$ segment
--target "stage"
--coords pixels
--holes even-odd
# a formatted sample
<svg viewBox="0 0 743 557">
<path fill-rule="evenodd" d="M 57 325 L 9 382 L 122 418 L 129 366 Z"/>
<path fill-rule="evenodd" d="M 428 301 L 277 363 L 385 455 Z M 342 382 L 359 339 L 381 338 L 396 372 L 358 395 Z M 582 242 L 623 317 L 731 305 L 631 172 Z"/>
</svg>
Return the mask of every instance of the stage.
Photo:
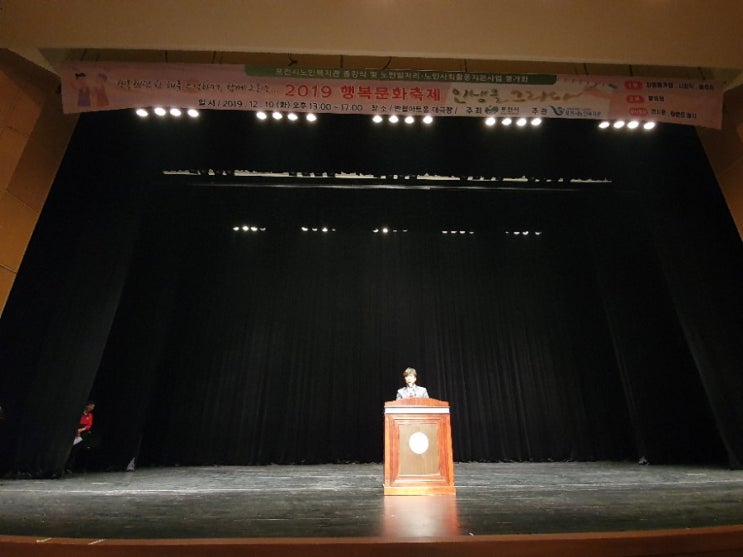
<svg viewBox="0 0 743 557">
<path fill-rule="evenodd" d="M 696 531 L 717 534 L 740 537 L 739 525 L 743 525 L 743 472 L 714 467 L 640 465 L 633 463 L 460 463 L 455 466 L 456 496 L 384 496 L 382 490 L 383 473 L 382 464 L 304 465 L 291 466 L 142 468 L 132 472 L 76 473 L 57 480 L 0 480 L 0 544 L 14 540 L 2 555 L 40 555 L 41 545 L 51 547 L 60 539 L 70 548 L 71 538 L 98 545 L 101 555 L 119 555 L 110 552 L 112 539 L 130 548 L 134 541 L 150 548 L 165 540 L 179 540 L 196 548 L 210 541 L 231 545 L 257 539 L 275 549 L 303 540 L 319 551 L 325 539 L 382 549 L 381 544 L 462 543 L 459 555 L 476 540 L 553 539 L 594 539 L 596 532 L 607 538 L 656 536 L 658 530 L 674 530 L 685 536 Z M 37 553 L 23 553 L 21 541 Z M 604 553 L 608 555 L 640 555 L 645 553 Z M 66 555 L 53 551 L 45 555 Z"/>
</svg>

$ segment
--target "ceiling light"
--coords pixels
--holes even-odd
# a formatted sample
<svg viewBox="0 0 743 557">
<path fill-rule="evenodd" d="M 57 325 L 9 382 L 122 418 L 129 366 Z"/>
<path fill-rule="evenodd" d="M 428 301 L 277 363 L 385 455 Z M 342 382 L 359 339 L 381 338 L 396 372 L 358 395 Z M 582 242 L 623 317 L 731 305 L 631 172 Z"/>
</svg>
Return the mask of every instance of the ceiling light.
<svg viewBox="0 0 743 557">
<path fill-rule="evenodd" d="M 144 108 L 140 108 L 135 111 L 136 115 L 142 118 L 148 117 L 149 116 L 149 112 L 145 109 Z"/>
</svg>

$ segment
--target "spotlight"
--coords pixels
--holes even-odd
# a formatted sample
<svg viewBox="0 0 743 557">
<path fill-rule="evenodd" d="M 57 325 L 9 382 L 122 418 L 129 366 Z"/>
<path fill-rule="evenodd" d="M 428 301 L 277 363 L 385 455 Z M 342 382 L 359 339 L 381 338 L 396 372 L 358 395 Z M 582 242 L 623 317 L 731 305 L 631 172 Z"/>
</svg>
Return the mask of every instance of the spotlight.
<svg viewBox="0 0 743 557">
<path fill-rule="evenodd" d="M 242 228 L 242 230 L 247 232 L 249 229 L 250 228 L 246 225 L 243 225 Z"/>
<path fill-rule="evenodd" d="M 289 113 L 287 116 L 287 118 L 291 121 L 296 121 L 298 120 L 298 116 L 294 113 Z"/>
<path fill-rule="evenodd" d="M 303 226 L 302 228 L 301 226 L 301 230 L 304 232 L 310 231 L 309 230 L 309 228 Z"/>
<path fill-rule="evenodd" d="M 320 230 L 324 233 L 327 233 L 328 232 L 328 228 L 326 227 L 324 227 Z"/>
<path fill-rule="evenodd" d="M 198 110 L 192 108 L 187 110 L 187 115 L 192 118 L 196 118 L 200 115 Z"/>
<path fill-rule="evenodd" d="M 254 226 L 250 227 L 250 230 L 254 232 L 257 232 L 258 230 L 258 228 Z"/>
<path fill-rule="evenodd" d="M 433 122 L 433 118 L 431 115 L 427 115 L 425 116 L 424 116 L 423 120 L 422 120 L 424 124 L 429 125 Z"/>
<path fill-rule="evenodd" d="M 613 127 L 616 129 L 620 129 L 624 127 L 625 126 L 625 122 L 622 120 L 618 120 L 613 123 Z"/>
<path fill-rule="evenodd" d="M 413 116 L 409 115 L 405 117 L 405 123 L 409 125 L 414 123 L 415 120 Z"/>
<path fill-rule="evenodd" d="M 140 108 L 135 111 L 136 115 L 140 117 L 141 118 L 145 118 L 149 116 L 149 112 L 145 109 L 144 108 Z"/>
<path fill-rule="evenodd" d="M 277 120 L 277 121 L 282 119 L 283 118 L 283 114 L 281 112 L 275 111 L 271 115 L 273 119 Z"/>
<path fill-rule="evenodd" d="M 373 116 L 372 121 L 377 124 L 384 122 L 383 121 L 383 117 L 378 114 L 377 114 Z"/>
<path fill-rule="evenodd" d="M 256 114 L 256 117 L 260 120 L 266 120 L 268 117 L 266 113 L 262 111 L 258 111 Z"/>
<path fill-rule="evenodd" d="M 386 227 L 385 227 L 381 229 L 381 231 L 383 234 L 387 234 L 389 231 L 390 230 Z"/>
<path fill-rule="evenodd" d="M 516 125 L 520 127 L 524 127 L 527 123 L 527 119 L 522 117 L 517 120 Z"/>
<path fill-rule="evenodd" d="M 182 115 L 182 111 L 178 108 L 171 108 L 169 111 L 171 116 L 178 117 L 179 117 Z"/>
<path fill-rule="evenodd" d="M 391 115 L 388 119 L 389 122 L 395 124 L 399 122 L 399 119 L 397 115 Z"/>
<path fill-rule="evenodd" d="M 608 121 L 602 121 L 599 125 L 598 127 L 601 129 L 606 129 L 610 127 L 611 123 Z"/>
<path fill-rule="evenodd" d="M 310 122 L 314 122 L 317 120 L 317 116 L 313 113 L 307 113 L 306 118 L 307 121 Z"/>
<path fill-rule="evenodd" d="M 640 124 L 638 121 L 635 120 L 628 122 L 627 127 L 629 129 L 634 129 L 638 128 Z"/>
<path fill-rule="evenodd" d="M 643 129 L 647 130 L 651 130 L 655 128 L 657 123 L 650 121 L 648 122 L 647 122 L 643 125 Z"/>
<path fill-rule="evenodd" d="M 240 227 L 238 226 L 234 226 L 233 229 L 233 231 L 239 231 L 240 229 Z"/>
<path fill-rule="evenodd" d="M 505 118 L 504 118 L 501 123 L 505 126 L 510 126 L 512 123 L 512 119 L 509 117 Z"/>
<path fill-rule="evenodd" d="M 154 110 L 155 114 L 162 117 L 163 115 L 164 117 L 167 113 L 167 112 L 164 108 L 160 107 L 155 107 Z"/>
<path fill-rule="evenodd" d="M 491 116 L 485 119 L 485 125 L 490 127 L 495 126 L 496 122 L 496 118 Z"/>
<path fill-rule="evenodd" d="M 540 126 L 542 123 L 542 119 L 538 117 L 531 119 L 531 125 L 535 127 Z"/>
</svg>

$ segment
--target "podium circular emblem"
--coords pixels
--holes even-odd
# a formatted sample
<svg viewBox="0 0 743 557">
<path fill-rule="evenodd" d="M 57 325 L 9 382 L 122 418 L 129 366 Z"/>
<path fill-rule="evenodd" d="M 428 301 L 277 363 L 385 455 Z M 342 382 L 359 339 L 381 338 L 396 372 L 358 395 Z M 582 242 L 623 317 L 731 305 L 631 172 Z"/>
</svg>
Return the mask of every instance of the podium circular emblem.
<svg viewBox="0 0 743 557">
<path fill-rule="evenodd" d="M 429 446 L 429 440 L 427 436 L 422 432 L 416 432 L 411 435 L 409 439 L 409 446 L 412 452 L 419 454 L 424 454 L 428 450 Z"/>
</svg>

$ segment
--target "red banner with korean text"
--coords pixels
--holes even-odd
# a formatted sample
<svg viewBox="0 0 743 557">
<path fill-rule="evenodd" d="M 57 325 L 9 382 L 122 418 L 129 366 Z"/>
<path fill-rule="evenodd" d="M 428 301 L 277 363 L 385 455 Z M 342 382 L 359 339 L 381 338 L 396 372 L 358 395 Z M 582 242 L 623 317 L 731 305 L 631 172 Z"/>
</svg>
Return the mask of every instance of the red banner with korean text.
<svg viewBox="0 0 743 557">
<path fill-rule="evenodd" d="M 364 70 L 288 68 L 252 68 L 240 65 L 97 62 L 67 62 L 61 68 L 63 106 L 65 113 L 73 113 L 156 106 L 221 110 L 284 111 L 347 114 L 525 117 L 576 119 L 631 119 L 720 128 L 722 121 L 723 83 L 718 81 L 640 77 L 533 74 L 505 74 L 404 70 Z"/>
</svg>

